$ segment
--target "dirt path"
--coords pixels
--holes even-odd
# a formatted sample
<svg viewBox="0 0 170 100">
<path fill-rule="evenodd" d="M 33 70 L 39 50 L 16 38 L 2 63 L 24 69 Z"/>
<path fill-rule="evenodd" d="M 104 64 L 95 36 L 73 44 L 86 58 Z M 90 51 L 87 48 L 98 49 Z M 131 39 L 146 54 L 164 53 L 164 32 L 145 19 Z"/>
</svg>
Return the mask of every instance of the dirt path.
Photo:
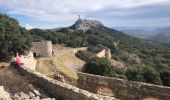
<svg viewBox="0 0 170 100">
<path fill-rule="evenodd" d="M 77 76 L 76 71 L 80 71 L 83 66 L 85 63 L 85 62 L 79 59 L 75 56 L 75 50 L 77 50 L 73 48 L 63 47 L 61 48 L 53 46 L 54 56 L 52 57 L 42 57 L 37 59 L 37 64 L 36 69 L 37 71 L 47 75 L 51 74 L 50 75 L 52 74 L 50 73 L 54 73 L 58 71 L 59 71 L 68 76 L 72 78 L 77 79 Z"/>
<path fill-rule="evenodd" d="M 83 66 L 83 65 L 86 63 L 75 56 L 75 51 L 80 48 L 68 48 L 66 47 L 62 49 L 54 49 L 55 56 L 59 57 L 60 59 L 64 59 L 64 62 L 62 62 L 66 65 L 65 66 L 69 67 L 74 70 L 76 71 L 80 71 Z"/>
</svg>

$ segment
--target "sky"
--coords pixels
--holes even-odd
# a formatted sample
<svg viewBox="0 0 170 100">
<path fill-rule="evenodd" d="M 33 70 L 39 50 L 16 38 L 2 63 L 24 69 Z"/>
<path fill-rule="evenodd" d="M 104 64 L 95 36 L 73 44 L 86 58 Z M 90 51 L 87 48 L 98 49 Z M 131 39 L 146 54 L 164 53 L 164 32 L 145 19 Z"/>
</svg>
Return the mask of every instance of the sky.
<svg viewBox="0 0 170 100">
<path fill-rule="evenodd" d="M 81 15 L 81 18 L 100 20 L 105 26 L 111 27 L 120 26 L 170 26 L 170 0 L 0 0 L 0 12 L 8 15 L 14 18 L 15 18 L 19 21 L 20 25 L 26 27 L 27 29 L 36 28 L 41 28 L 45 29 L 50 28 L 65 27 L 70 26 L 78 19 L 78 15 Z"/>
</svg>

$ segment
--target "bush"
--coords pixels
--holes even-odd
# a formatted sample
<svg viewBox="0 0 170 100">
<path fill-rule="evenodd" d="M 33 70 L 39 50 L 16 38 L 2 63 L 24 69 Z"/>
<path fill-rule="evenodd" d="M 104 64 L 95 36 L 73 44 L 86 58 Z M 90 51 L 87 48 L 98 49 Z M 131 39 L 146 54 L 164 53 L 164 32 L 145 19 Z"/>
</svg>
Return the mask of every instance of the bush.
<svg viewBox="0 0 170 100">
<path fill-rule="evenodd" d="M 134 66 L 129 67 L 126 72 L 126 77 L 127 75 L 128 80 L 137 81 L 149 83 L 160 85 L 162 85 L 162 81 L 161 81 L 159 73 L 157 72 L 156 71 L 154 68 L 148 66 L 147 68 L 145 65 L 139 65 L 141 66 L 137 65 L 132 65 Z"/>
<path fill-rule="evenodd" d="M 116 72 L 113 71 L 113 68 L 110 62 L 105 58 L 94 58 L 92 59 L 88 62 L 85 64 L 84 68 L 84 72 L 92 74 L 100 75 L 107 76 L 115 76 Z"/>
<path fill-rule="evenodd" d="M 81 58 L 79 59 L 83 60 L 87 62 L 93 58 L 97 56 L 91 52 L 87 51 L 79 51 L 76 53 L 76 57 Z"/>
<path fill-rule="evenodd" d="M 2 14 L 0 14 L 0 22 L 1 20 L 0 25 L 0 61 L 9 61 L 11 59 L 12 55 L 14 55 L 18 52 L 20 54 L 24 54 L 25 52 L 25 51 L 29 50 L 30 46 L 31 48 L 32 39 L 30 34 L 29 31 L 28 31 L 24 28 L 20 27 L 18 22 L 14 19 Z"/>
<path fill-rule="evenodd" d="M 168 86 L 170 86 L 170 71 L 166 70 L 164 70 L 160 72 L 160 76 L 163 82 L 163 85 Z"/>
</svg>

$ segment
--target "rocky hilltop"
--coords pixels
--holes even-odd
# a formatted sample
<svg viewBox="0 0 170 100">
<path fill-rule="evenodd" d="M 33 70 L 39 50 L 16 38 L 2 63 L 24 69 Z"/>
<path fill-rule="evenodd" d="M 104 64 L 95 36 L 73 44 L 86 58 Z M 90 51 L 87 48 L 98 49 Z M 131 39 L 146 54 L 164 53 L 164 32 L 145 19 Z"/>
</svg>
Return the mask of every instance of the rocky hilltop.
<svg viewBox="0 0 170 100">
<path fill-rule="evenodd" d="M 100 21 L 94 20 L 89 20 L 85 19 L 81 20 L 83 19 L 79 19 L 74 23 L 76 24 L 72 24 L 74 25 L 69 28 L 76 30 L 81 30 L 85 31 L 89 29 L 95 28 L 100 26 L 104 26 L 103 25 Z"/>
</svg>

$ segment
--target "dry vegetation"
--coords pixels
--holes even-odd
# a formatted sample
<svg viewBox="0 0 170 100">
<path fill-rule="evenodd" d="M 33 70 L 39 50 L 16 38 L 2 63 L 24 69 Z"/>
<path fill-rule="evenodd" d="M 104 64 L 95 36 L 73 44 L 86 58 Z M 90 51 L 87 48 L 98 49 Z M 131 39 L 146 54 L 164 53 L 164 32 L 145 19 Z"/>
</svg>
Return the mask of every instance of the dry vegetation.
<svg viewBox="0 0 170 100">
<path fill-rule="evenodd" d="M 64 47 L 60 45 L 55 45 L 54 44 L 53 49 L 55 55 L 52 57 L 42 57 L 37 59 L 38 62 L 37 63 L 36 70 L 44 74 L 48 74 L 46 75 L 59 71 L 68 76 L 72 78 L 77 78 L 77 75 L 75 71 L 76 70 L 80 68 L 84 65 L 84 61 L 81 60 L 76 57 L 74 52 L 75 50 L 76 49 Z"/>
<path fill-rule="evenodd" d="M 0 69 L 0 86 L 4 86 L 5 90 L 6 90 L 10 93 L 12 94 L 22 92 L 20 91 L 26 92 L 31 90 L 31 89 L 28 85 L 31 83 L 19 75 L 17 71 L 11 68 L 7 67 L 4 68 Z"/>
</svg>

